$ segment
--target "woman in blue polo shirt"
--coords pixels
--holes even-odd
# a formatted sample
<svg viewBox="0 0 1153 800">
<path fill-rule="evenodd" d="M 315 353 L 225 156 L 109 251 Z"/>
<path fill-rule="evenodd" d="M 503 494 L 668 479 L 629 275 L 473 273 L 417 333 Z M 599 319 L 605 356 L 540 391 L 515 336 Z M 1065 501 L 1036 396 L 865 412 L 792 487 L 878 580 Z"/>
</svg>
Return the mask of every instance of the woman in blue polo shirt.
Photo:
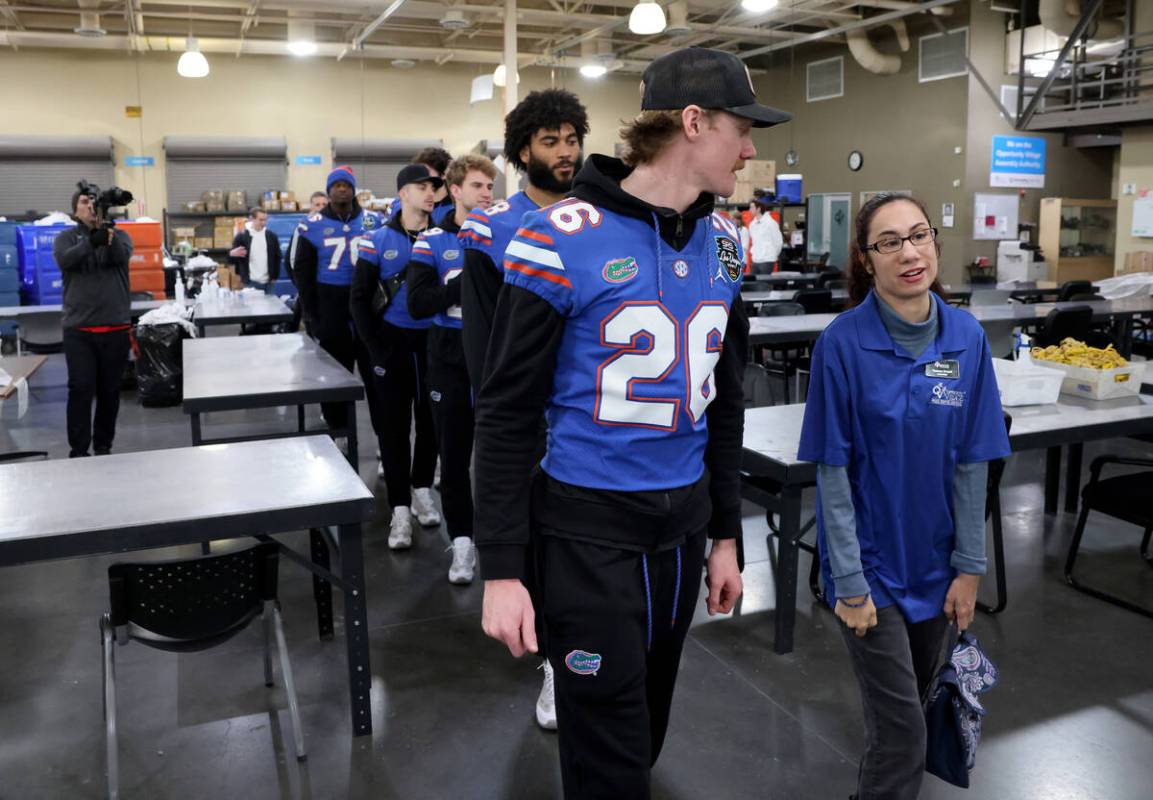
<svg viewBox="0 0 1153 800">
<path fill-rule="evenodd" d="M 1009 447 L 987 341 L 979 323 L 968 313 L 949 306 L 940 296 L 936 233 L 921 202 L 901 195 L 880 195 L 864 204 L 857 216 L 849 271 L 851 308 L 828 327 L 815 346 L 799 455 L 818 464 L 818 531 L 826 598 L 834 603 L 861 692 L 868 744 L 860 766 L 856 800 L 915 800 L 922 780 L 926 747 L 922 697 L 934 673 L 950 621 L 963 631 L 972 621 L 980 575 L 985 574 L 985 505 L 987 462 L 1008 455 Z"/>
</svg>

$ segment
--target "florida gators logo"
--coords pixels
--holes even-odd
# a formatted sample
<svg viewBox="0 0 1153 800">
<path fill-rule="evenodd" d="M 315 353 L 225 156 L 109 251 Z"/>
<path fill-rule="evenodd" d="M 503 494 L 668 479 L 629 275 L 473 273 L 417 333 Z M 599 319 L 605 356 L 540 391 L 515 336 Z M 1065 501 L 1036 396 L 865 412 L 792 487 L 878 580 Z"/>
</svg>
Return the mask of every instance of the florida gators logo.
<svg viewBox="0 0 1153 800">
<path fill-rule="evenodd" d="M 573 650 L 565 658 L 565 665 L 572 672 L 579 675 L 596 675 L 601 667 L 602 655 L 590 653 L 582 650 Z"/>
<path fill-rule="evenodd" d="M 626 257 L 626 258 L 611 260 L 605 264 L 602 273 L 605 280 L 610 283 L 623 283 L 632 279 L 637 275 L 639 268 L 634 257 Z"/>
</svg>

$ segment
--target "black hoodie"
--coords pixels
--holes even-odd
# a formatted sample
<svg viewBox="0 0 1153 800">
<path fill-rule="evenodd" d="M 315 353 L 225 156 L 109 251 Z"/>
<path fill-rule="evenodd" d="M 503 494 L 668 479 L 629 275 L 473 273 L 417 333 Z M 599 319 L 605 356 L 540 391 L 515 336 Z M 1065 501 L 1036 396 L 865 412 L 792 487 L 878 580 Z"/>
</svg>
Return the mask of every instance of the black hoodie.
<svg viewBox="0 0 1153 800">
<path fill-rule="evenodd" d="M 704 457 L 706 470 L 697 484 L 663 491 L 628 492 L 590 489 L 563 483 L 541 473 L 533 481 L 529 478 L 540 455 L 540 424 L 552 387 L 565 320 L 547 301 L 522 288 L 505 284 L 500 292 L 476 410 L 476 499 L 475 537 L 484 580 L 527 577 L 527 547 L 532 527 L 545 527 L 552 534 L 630 550 L 653 552 L 678 546 L 687 536 L 707 528 L 710 538 L 737 538 L 741 532 L 740 469 L 744 415 L 742 381 L 748 338 L 748 321 L 741 303 L 732 303 L 722 353 L 714 372 L 718 396 L 706 412 L 709 438 Z M 679 252 L 692 236 L 695 221 L 713 212 L 713 196 L 703 193 L 684 214 L 652 206 L 624 192 L 619 183 L 632 171 L 618 160 L 594 154 L 576 177 L 572 194 L 606 212 L 636 218 L 651 226 L 656 215 L 662 240 Z"/>
</svg>

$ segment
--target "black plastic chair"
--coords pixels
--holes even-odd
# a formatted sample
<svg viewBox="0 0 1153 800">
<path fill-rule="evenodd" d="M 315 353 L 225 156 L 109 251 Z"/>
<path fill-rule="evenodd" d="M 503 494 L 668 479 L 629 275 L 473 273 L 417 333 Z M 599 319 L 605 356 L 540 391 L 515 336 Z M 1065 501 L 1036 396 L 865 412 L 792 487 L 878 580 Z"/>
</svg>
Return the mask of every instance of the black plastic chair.
<svg viewBox="0 0 1153 800">
<path fill-rule="evenodd" d="M 997 614 L 1004 610 L 1007 605 L 1007 593 L 1000 498 L 999 492 L 1006 465 L 1006 459 L 996 459 L 988 463 L 987 473 L 985 519 L 992 524 L 993 563 L 995 572 L 996 594 L 997 599 L 995 604 L 989 605 L 978 600 L 976 604 L 977 608 L 989 614 Z M 1010 433 L 1013 419 L 1009 414 L 1003 413 L 1006 435 Z"/>
<path fill-rule="evenodd" d="M 1073 589 L 1143 616 L 1153 618 L 1153 611 L 1104 591 L 1080 583 L 1074 575 L 1074 569 L 1090 511 L 1095 511 L 1141 527 L 1144 532 L 1139 551 L 1140 556 L 1152 567 L 1153 559 L 1149 552 L 1150 543 L 1153 538 L 1153 507 L 1148 500 L 1153 491 L 1153 470 L 1149 469 L 1101 479 L 1101 471 L 1108 464 L 1153 468 L 1153 459 L 1107 456 L 1095 458 L 1090 468 L 1091 475 L 1089 483 L 1082 489 L 1082 508 L 1068 553 L 1064 569 L 1065 580 Z"/>
<path fill-rule="evenodd" d="M 762 367 L 768 377 L 781 377 L 784 386 L 783 397 L 787 404 L 789 395 L 789 378 L 796 373 L 796 362 L 803 355 L 804 349 L 786 347 L 766 347 L 763 351 Z M 780 302 L 762 304 L 757 314 L 763 317 L 798 316 L 806 314 L 804 306 L 795 302 Z"/>
<path fill-rule="evenodd" d="M 132 291 L 130 294 L 130 302 L 141 301 L 151 301 L 155 298 L 151 292 L 143 291 Z"/>
<path fill-rule="evenodd" d="M 1092 308 L 1086 305 L 1058 309 L 1054 308 L 1050 311 L 1033 339 L 1035 345 L 1043 347 L 1053 345 L 1059 345 L 1064 338 L 1071 337 L 1085 342 L 1089 335 L 1093 312 Z"/>
<path fill-rule="evenodd" d="M 806 288 L 797 290 L 792 300 L 804 307 L 806 314 L 812 314 L 831 313 L 832 307 L 832 291 L 827 288 Z"/>
<path fill-rule="evenodd" d="M 257 617 L 263 617 L 265 686 L 273 686 L 271 641 L 275 636 L 290 714 L 297 760 L 304 760 L 306 756 L 296 692 L 287 650 L 277 594 L 279 545 L 269 542 L 237 552 L 194 559 L 145 563 L 120 563 L 109 566 L 110 612 L 101 616 L 108 796 L 118 798 L 119 786 L 114 645 L 124 645 L 133 640 L 160 650 L 183 653 L 205 650 L 224 643 L 248 627 Z"/>
<path fill-rule="evenodd" d="M 1082 294 L 1095 294 L 1096 291 L 1091 281 L 1083 280 L 1074 280 L 1063 283 L 1059 289 L 1057 297 L 1057 302 L 1065 302 L 1073 300 L 1075 295 Z"/>
<path fill-rule="evenodd" d="M 817 288 L 832 288 L 829 284 L 839 281 L 847 281 L 847 276 L 841 270 L 831 270 L 820 273 L 817 279 Z"/>
</svg>

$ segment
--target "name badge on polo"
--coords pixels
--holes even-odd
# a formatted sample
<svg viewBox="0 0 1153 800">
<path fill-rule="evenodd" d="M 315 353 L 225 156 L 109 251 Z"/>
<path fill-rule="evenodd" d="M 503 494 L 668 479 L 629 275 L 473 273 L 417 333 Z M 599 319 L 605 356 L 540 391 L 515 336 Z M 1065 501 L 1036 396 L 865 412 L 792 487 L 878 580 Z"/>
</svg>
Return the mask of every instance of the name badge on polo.
<svg viewBox="0 0 1153 800">
<path fill-rule="evenodd" d="M 958 360 L 937 360 L 928 363 L 925 367 L 925 375 L 930 378 L 959 379 L 960 375 Z"/>
</svg>

